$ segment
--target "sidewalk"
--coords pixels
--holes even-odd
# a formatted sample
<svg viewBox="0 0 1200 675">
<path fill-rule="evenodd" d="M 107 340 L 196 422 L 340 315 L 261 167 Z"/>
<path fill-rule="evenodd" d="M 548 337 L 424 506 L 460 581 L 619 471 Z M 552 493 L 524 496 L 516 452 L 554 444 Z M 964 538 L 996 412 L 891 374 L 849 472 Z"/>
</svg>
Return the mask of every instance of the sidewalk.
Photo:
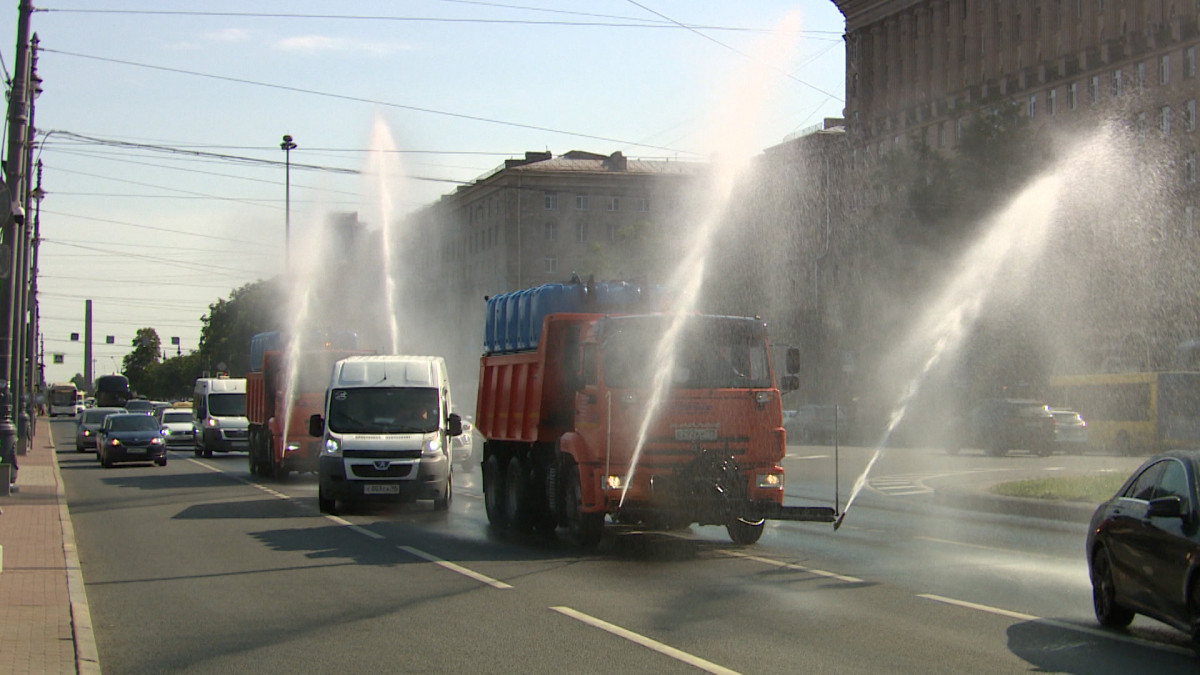
<svg viewBox="0 0 1200 675">
<path fill-rule="evenodd" d="M 19 469 L 16 491 L 6 497 L 0 497 L 0 672 L 16 674 L 37 673 L 77 673 L 98 674 L 100 670 L 74 537 L 51 435 L 48 418 L 40 418 L 37 425 L 38 434 L 31 442 L 27 454 L 18 457 Z"/>
</svg>

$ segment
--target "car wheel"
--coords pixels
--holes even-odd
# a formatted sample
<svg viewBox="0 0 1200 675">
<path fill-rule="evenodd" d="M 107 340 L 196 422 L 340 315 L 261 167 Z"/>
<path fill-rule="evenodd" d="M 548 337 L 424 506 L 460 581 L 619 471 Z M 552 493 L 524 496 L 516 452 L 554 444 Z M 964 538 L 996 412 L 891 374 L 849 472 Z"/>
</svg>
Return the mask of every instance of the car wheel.
<svg viewBox="0 0 1200 675">
<path fill-rule="evenodd" d="M 101 451 L 100 462 L 103 468 L 112 468 L 114 465 L 107 452 Z"/>
<path fill-rule="evenodd" d="M 507 527 L 507 514 L 505 492 L 505 471 L 497 454 L 491 454 L 483 464 L 483 482 L 485 509 L 489 522 L 493 527 L 502 528 Z"/>
<path fill-rule="evenodd" d="M 76 447 L 76 451 L 77 453 L 81 453 L 85 452 L 85 448 L 82 446 L 77 444 Z"/>
<path fill-rule="evenodd" d="M 326 492 L 323 487 L 318 487 L 318 507 L 320 512 L 326 514 L 336 514 L 336 499 L 327 496 Z"/>
<path fill-rule="evenodd" d="M 452 471 L 449 471 L 445 483 L 444 491 L 441 497 L 435 497 L 434 502 L 434 511 L 448 511 L 452 498 Z"/>
<path fill-rule="evenodd" d="M 727 525 L 727 532 L 730 538 L 735 544 L 742 545 L 750 545 L 756 543 L 761 536 L 764 530 L 765 520 L 759 519 L 757 522 L 749 521 L 739 517 L 733 517 Z"/>
<path fill-rule="evenodd" d="M 164 468 L 167 464 L 167 458 L 164 456 L 154 460 L 156 465 Z"/>
<path fill-rule="evenodd" d="M 1110 556 L 1105 548 L 1101 547 L 1094 552 L 1092 568 L 1093 602 L 1096 618 L 1101 625 L 1111 628 L 1122 628 L 1127 626 L 1132 622 L 1135 613 L 1119 604 L 1116 598 L 1115 582 L 1112 573 Z"/>
</svg>

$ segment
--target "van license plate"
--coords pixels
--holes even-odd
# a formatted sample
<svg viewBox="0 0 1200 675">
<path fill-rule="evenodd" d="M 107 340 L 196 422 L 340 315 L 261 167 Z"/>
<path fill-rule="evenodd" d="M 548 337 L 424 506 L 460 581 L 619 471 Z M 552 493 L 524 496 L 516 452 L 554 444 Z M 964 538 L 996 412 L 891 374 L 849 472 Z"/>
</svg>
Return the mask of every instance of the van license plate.
<svg viewBox="0 0 1200 675">
<path fill-rule="evenodd" d="M 399 485 L 391 484 L 383 484 L 379 485 L 369 484 L 363 487 L 364 494 L 399 494 Z"/>
</svg>

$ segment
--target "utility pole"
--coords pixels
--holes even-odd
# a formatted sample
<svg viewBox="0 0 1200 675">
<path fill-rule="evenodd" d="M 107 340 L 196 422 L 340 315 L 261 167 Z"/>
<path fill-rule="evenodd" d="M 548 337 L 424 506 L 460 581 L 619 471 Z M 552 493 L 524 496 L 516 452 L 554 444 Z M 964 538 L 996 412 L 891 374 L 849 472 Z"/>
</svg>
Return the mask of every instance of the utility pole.
<svg viewBox="0 0 1200 675">
<path fill-rule="evenodd" d="M 26 108 L 28 100 L 26 89 L 27 82 L 30 26 L 33 9 L 32 0 L 20 0 L 14 76 L 8 108 L 8 147 L 5 175 L 7 208 L 0 208 L 0 243 L 0 255 L 8 260 L 0 260 L 0 266 L 7 266 L 0 287 L 0 377 L 4 378 L 0 383 L 0 459 L 15 466 L 16 458 L 14 453 L 16 434 L 13 418 L 11 385 L 13 370 L 13 336 L 14 300 L 17 296 L 18 256 L 24 230 L 24 215 L 21 205 L 27 186 L 24 167 L 27 117 Z M 15 471 L 10 474 L 10 480 L 16 481 Z"/>
<path fill-rule="evenodd" d="M 281 149 L 285 151 L 285 281 L 290 265 L 290 151 L 298 147 L 291 135 L 284 134 L 280 145 Z"/>
<path fill-rule="evenodd" d="M 14 303 L 15 315 L 13 324 L 14 354 L 12 385 L 12 401 L 16 405 L 15 416 L 17 423 L 17 453 L 25 455 L 32 427 L 28 405 L 32 391 L 27 385 L 33 364 L 31 340 L 29 336 L 31 299 L 30 289 L 33 270 L 31 263 L 32 245 L 32 227 L 28 220 L 20 226 L 19 255 L 19 267 L 15 268 L 18 276 L 14 277 Z M 20 197 L 23 213 L 28 214 L 32 211 L 32 192 L 29 173 L 33 165 L 33 153 L 36 130 L 35 123 L 35 100 L 41 92 L 40 79 L 37 74 L 38 47 L 39 39 L 35 32 L 30 40 L 28 76 L 26 83 L 27 114 L 24 171 L 24 189 Z"/>
</svg>

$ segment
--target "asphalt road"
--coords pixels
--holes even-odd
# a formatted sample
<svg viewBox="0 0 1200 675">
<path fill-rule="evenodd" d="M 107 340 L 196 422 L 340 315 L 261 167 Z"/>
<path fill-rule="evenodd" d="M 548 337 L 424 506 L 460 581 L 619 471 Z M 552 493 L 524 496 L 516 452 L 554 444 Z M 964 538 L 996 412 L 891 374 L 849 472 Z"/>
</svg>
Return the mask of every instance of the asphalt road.
<svg viewBox="0 0 1200 675">
<path fill-rule="evenodd" d="M 821 524 L 773 523 L 757 546 L 731 546 L 722 527 L 695 527 L 675 535 L 626 531 L 609 534 L 596 552 L 580 555 L 558 538 L 501 536 L 488 531 L 476 475 L 459 473 L 450 513 L 436 513 L 429 502 L 335 517 L 317 513 L 315 479 L 301 476 L 279 484 L 250 477 L 244 453 L 200 459 L 173 452 L 167 466 L 123 465 L 105 471 L 90 454 L 74 453 L 70 421 L 54 421 L 53 427 L 103 671 L 109 672 L 367 672 L 591 673 L 694 672 L 794 673 L 877 672 L 899 673 L 1132 672 L 1153 663 L 1156 673 L 1195 672 L 1198 663 L 1182 634 L 1140 616 L 1127 634 L 1101 630 L 1092 618 L 1081 525 L 964 511 L 936 504 L 933 489 L 940 483 L 988 480 L 1041 472 L 1091 470 L 1127 471 L 1137 460 L 1103 457 L 953 457 L 927 450 L 887 450 L 839 531 Z M 793 504 L 833 503 L 833 460 L 829 447 L 790 447 L 788 501 Z M 870 450 L 852 447 L 838 454 L 841 504 L 871 455 Z"/>
</svg>

